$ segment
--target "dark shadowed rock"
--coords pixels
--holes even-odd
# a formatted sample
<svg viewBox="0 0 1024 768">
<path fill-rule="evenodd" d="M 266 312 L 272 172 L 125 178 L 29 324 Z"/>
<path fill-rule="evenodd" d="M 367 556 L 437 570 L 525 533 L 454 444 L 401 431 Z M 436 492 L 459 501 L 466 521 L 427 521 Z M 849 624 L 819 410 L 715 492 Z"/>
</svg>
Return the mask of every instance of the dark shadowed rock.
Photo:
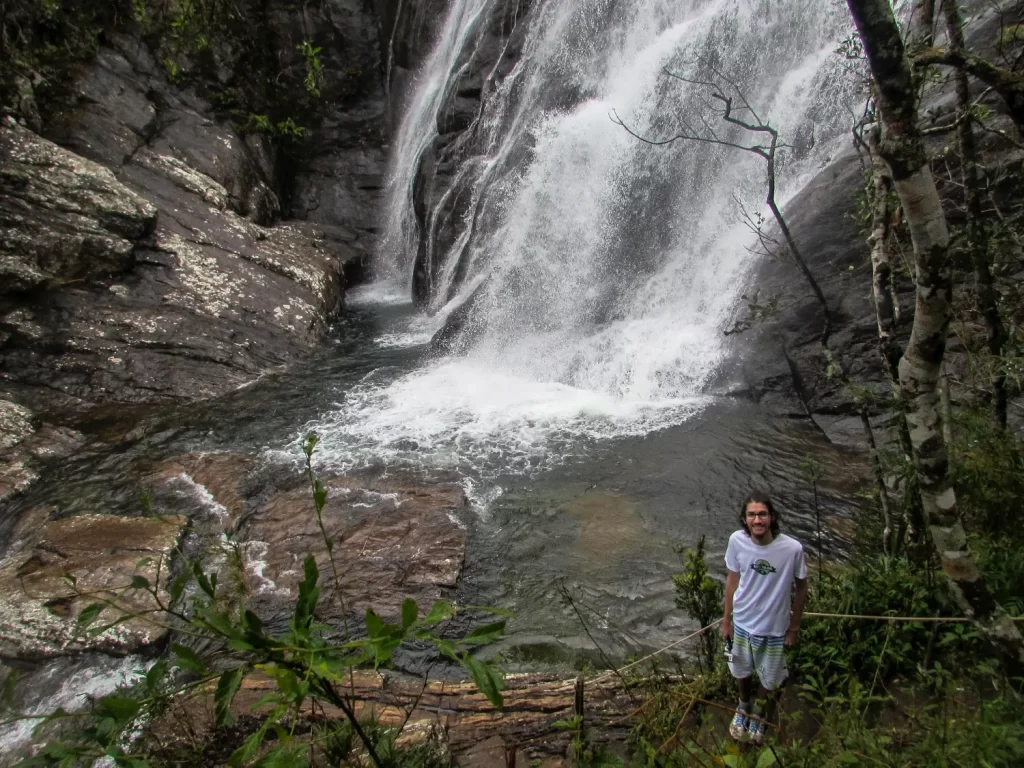
<svg viewBox="0 0 1024 768">
<path fill-rule="evenodd" d="M 479 298 L 483 295 L 486 283 L 481 283 L 464 301 L 448 314 L 443 325 L 431 338 L 431 348 L 436 352 L 445 353 L 460 352 L 469 346 L 483 329 L 478 326 L 473 326 L 471 322 L 474 310 Z"/>
<path fill-rule="evenodd" d="M 305 40 L 312 40 L 319 48 L 325 78 L 317 109 L 320 119 L 297 156 L 298 166 L 288 192 L 288 215 L 311 224 L 332 248 L 352 260 L 367 262 L 376 244 L 380 209 L 387 170 L 388 112 L 387 92 L 382 76 L 387 55 L 382 41 L 382 20 L 365 0 L 334 0 L 297 9 L 292 2 L 268 2 L 271 19 L 271 45 L 285 65 L 303 72 L 305 63 L 297 47 Z M 429 15 L 439 15 L 433 7 Z"/>
<path fill-rule="evenodd" d="M 816 424 L 839 445 L 865 444 L 853 399 L 838 377 L 830 373 L 819 339 L 825 318 L 805 279 L 790 259 L 764 258 L 747 293 L 763 304 L 778 296 L 780 309 L 775 316 L 734 338 L 737 350 L 734 376 L 743 381 L 742 390 L 774 413 L 792 416 L 813 416 Z M 849 150 L 820 172 L 787 206 L 784 213 L 794 237 L 828 302 L 834 326 L 829 344 L 851 379 L 884 395 L 890 388 L 877 351 L 877 333 L 871 289 L 871 269 L 865 234 L 856 220 L 857 197 L 863 186 L 862 170 L 856 154 Z M 906 308 L 913 298 L 908 286 L 900 284 L 897 297 Z"/>
</svg>

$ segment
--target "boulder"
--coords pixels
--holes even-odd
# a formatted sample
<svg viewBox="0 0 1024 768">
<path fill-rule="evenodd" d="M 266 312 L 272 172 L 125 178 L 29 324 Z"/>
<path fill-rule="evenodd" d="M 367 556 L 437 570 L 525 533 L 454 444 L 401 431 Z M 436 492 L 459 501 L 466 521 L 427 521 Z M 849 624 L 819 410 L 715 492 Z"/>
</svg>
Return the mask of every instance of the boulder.
<svg viewBox="0 0 1024 768">
<path fill-rule="evenodd" d="M 157 492 L 153 502 L 160 508 L 178 509 L 191 517 L 206 511 L 216 522 L 217 529 L 226 534 L 233 534 L 241 519 L 246 506 L 246 483 L 248 474 L 257 465 L 253 457 L 231 453 L 205 453 L 178 457 L 160 463 L 149 475 L 149 484 Z"/>
<path fill-rule="evenodd" d="M 66 112 L 54 135 L 93 159 L 84 159 L 15 125 L 4 133 L 33 151 L 11 154 L 15 164 L 22 155 L 41 159 L 16 165 L 4 178 L 18 178 L 28 199 L 40 210 L 33 220 L 52 220 L 47 203 L 60 209 L 63 242 L 77 245 L 89 268 L 62 267 L 55 283 L 51 272 L 36 268 L 35 288 L 46 290 L 0 308 L 0 381 L 18 387 L 30 404 L 42 409 L 110 403 L 180 402 L 215 396 L 250 381 L 264 371 L 291 363 L 317 345 L 342 301 L 342 262 L 350 253 L 329 250 L 322 234 L 299 222 L 267 228 L 255 222 L 276 216 L 277 206 L 270 195 L 258 141 L 246 141 L 213 120 L 195 95 L 172 88 L 143 46 L 133 47 L 113 36 L 123 50 L 104 49 L 80 79 L 80 104 Z M 9 242 L 37 242 L 50 248 L 25 216 L 13 222 L 4 237 Z M 252 216 L 254 195 L 261 198 L 263 214 Z M 152 117 L 140 99 L 152 106 Z"/>
<path fill-rule="evenodd" d="M 85 437 L 81 433 L 68 428 L 40 422 L 29 409 L 10 400 L 0 398 L 0 504 L 23 491 L 38 478 L 40 472 L 49 462 L 69 456 L 82 446 Z M 0 544 L 0 552 L 4 546 Z"/>
<path fill-rule="evenodd" d="M 8 117 L 0 125 L 0 225 L 0 298 L 39 289 L 54 283 L 89 280 L 125 271 L 133 263 L 133 243 L 153 228 L 157 208 L 119 182 L 108 168 L 78 156 L 43 139 Z"/>
<path fill-rule="evenodd" d="M 112 600 L 117 606 L 104 608 L 93 626 L 100 628 L 122 616 L 157 607 L 153 596 L 143 589 L 123 590 L 136 576 L 158 585 L 163 601 L 167 599 L 165 587 L 171 568 L 172 553 L 186 524 L 183 517 L 133 518 L 104 515 L 86 515 L 50 520 L 50 508 L 37 508 L 23 513 L 12 535 L 13 544 L 0 564 L 0 656 L 7 658 L 38 659 L 87 650 L 124 654 L 149 646 L 165 635 L 165 627 L 137 616 L 93 636 L 77 628 L 76 621 L 86 606 L 102 600 Z"/>
<path fill-rule="evenodd" d="M 342 475 L 323 479 L 329 495 L 322 516 L 325 532 L 333 547 L 333 557 L 347 614 L 362 615 L 370 606 L 381 615 L 393 619 L 400 615 L 402 600 L 411 596 L 424 611 L 436 600 L 453 594 L 460 575 L 465 552 L 466 536 L 458 517 L 466 512 L 467 500 L 461 488 L 438 486 L 425 487 L 397 482 L 365 482 Z M 264 620 L 283 622 L 292 614 L 306 554 L 315 555 L 321 574 L 320 619 L 339 628 L 343 619 L 341 601 L 335 593 L 332 568 L 325 541 L 317 524 L 310 488 L 304 484 L 277 492 L 243 521 L 237 534 L 243 548 L 250 605 Z"/>
</svg>

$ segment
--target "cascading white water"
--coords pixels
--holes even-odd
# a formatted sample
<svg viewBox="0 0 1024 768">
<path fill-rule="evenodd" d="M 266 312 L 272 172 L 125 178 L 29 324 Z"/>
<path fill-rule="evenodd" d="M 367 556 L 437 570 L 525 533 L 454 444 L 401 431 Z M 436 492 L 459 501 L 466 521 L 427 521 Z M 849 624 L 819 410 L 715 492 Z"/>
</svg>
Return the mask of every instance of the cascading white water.
<svg viewBox="0 0 1024 768">
<path fill-rule="evenodd" d="M 639 141 L 610 118 L 613 111 L 638 134 L 660 140 L 706 115 L 707 89 L 666 76 L 664 70 L 708 77 L 709 65 L 726 74 L 793 147 L 779 156 L 781 198 L 793 195 L 825 161 L 849 128 L 854 83 L 834 49 L 851 27 L 841 0 L 568 0 L 533 5 L 525 48 L 516 68 L 487 99 L 474 131 L 480 155 L 458 172 L 472 176 L 469 226 L 446 254 L 434 254 L 435 315 L 421 317 L 404 340 L 421 343 L 442 324 L 446 311 L 480 287 L 469 318 L 473 341 L 468 350 L 399 376 L 382 374 L 348 392 L 345 403 L 319 423 L 327 459 L 350 466 L 364 456 L 524 469 L 553 460 L 574 440 L 639 434 L 681 422 L 699 410 L 726 351 L 723 332 L 755 259 L 747 249 L 753 238 L 741 221 L 740 208 L 762 210 L 766 174 L 761 158 L 728 147 L 685 141 L 658 148 Z M 453 0 L 446 27 L 424 71 L 396 144 L 386 239 L 386 282 L 407 286 L 415 252 L 412 190 L 419 158 L 436 135 L 436 118 L 463 45 L 475 45 L 474 26 L 494 0 Z M 723 138 L 753 144 L 752 137 L 720 122 L 711 126 Z"/>
<path fill-rule="evenodd" d="M 449 14 L 441 34 L 417 79 L 407 111 L 399 126 L 392 150 L 392 174 L 384 216 L 384 237 L 375 267 L 380 282 L 404 296 L 408 295 L 408 253 L 415 253 L 418 234 L 412 211 L 412 197 L 418 159 L 429 146 L 437 134 L 437 118 L 442 102 L 446 85 L 454 70 L 460 53 L 473 42 L 473 34 L 491 0 L 458 0 L 450 4 Z"/>
</svg>

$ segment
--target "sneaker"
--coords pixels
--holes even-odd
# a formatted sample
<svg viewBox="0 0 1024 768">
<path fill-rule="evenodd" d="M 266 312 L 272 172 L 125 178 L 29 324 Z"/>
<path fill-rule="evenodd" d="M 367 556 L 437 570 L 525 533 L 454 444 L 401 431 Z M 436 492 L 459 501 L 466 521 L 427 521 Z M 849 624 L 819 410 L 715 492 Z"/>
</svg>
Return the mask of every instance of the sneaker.
<svg viewBox="0 0 1024 768">
<path fill-rule="evenodd" d="M 747 718 L 747 725 L 746 729 L 748 740 L 755 745 L 760 745 L 764 738 L 766 731 L 766 726 L 764 721 Z"/>
<path fill-rule="evenodd" d="M 751 722 L 745 712 L 737 710 L 730 724 L 729 729 L 730 736 L 737 741 L 741 741 L 745 739 Z"/>
</svg>

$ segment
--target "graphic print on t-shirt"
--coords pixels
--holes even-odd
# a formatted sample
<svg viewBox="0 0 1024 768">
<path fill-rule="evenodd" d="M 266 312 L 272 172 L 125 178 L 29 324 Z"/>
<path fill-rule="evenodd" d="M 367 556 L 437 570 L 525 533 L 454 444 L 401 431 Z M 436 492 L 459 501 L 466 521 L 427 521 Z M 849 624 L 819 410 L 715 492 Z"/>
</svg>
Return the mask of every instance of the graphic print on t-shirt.
<svg viewBox="0 0 1024 768">
<path fill-rule="evenodd" d="M 725 557 L 727 569 L 740 575 L 739 584 L 733 598 L 733 623 L 755 636 L 782 637 L 788 628 L 794 579 L 805 579 L 807 575 L 805 554 L 802 546 L 796 539 L 781 533 L 768 545 L 759 545 L 743 530 L 738 530 L 730 538 Z"/>
</svg>

